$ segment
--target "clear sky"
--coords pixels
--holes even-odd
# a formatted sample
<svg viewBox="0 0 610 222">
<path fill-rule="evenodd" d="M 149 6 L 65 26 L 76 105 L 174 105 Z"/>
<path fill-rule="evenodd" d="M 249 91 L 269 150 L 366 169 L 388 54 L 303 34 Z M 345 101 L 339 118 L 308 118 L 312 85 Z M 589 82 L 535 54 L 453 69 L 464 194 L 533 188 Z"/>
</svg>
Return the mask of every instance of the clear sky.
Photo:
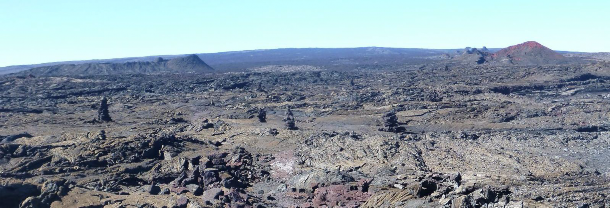
<svg viewBox="0 0 610 222">
<path fill-rule="evenodd" d="M 414 48 L 448 48 L 479 47 L 500 48 L 530 40 L 534 40 L 555 50 L 583 51 L 587 52 L 610 51 L 610 1 L 573 0 L 569 1 L 555 0 L 528 1 L 520 0 L 498 1 L 487 0 L 455 1 L 425 0 L 411 1 L 401 0 L 343 1 L 321 0 L 260 0 L 238 1 L 232 0 L 194 1 L 164 0 L 160 1 L 148 0 L 137 1 L 133 0 L 0 0 L 0 66 L 74 60 L 99 59 L 154 55 L 180 54 L 280 48 L 337 47 L 364 47 L 368 46 Z"/>
</svg>

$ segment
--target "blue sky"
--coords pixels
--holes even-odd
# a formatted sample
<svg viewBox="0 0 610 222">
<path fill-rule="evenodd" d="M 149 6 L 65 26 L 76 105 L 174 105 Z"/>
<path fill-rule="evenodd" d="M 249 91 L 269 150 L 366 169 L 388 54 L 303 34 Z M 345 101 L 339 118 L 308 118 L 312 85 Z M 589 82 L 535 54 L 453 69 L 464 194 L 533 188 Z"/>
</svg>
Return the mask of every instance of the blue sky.
<svg viewBox="0 0 610 222">
<path fill-rule="evenodd" d="M 60 61 L 113 58 L 138 56 L 195 53 L 281 48 L 332 47 L 363 47 L 368 46 L 418 48 L 446 48 L 481 47 L 500 48 L 530 40 L 535 40 L 553 49 L 591 52 L 610 51 L 610 1 L 523 1 L 519 0 L 503 1 L 445 1 L 435 0 L 403 1 L 377 0 L 373 1 L 263 0 L 239 1 L 225 0 L 203 1 L 152 1 L 106 0 L 102 1 L 32 0 L 0 0 L 0 66 Z"/>
</svg>

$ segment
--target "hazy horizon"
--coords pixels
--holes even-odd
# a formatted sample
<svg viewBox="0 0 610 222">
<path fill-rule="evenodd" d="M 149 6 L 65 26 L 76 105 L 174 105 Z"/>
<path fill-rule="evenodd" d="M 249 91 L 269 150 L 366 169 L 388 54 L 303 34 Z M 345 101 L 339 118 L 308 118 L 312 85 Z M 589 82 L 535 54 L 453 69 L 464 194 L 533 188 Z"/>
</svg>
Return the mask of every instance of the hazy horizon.
<svg viewBox="0 0 610 222">
<path fill-rule="evenodd" d="M 173 55 L 290 48 L 350 48 L 373 47 L 396 48 L 451 49 L 469 47 L 501 48 L 527 41 L 536 41 L 556 51 L 610 52 L 610 44 L 606 40 L 610 35 L 604 24 L 610 17 L 605 11 L 610 6 L 609 2 L 591 1 L 569 2 L 540 1 L 532 3 L 525 1 L 508 1 L 489 3 L 485 1 L 452 2 L 448 1 L 411 2 L 395 1 L 377 1 L 373 3 L 354 1 L 347 3 L 339 1 L 311 1 L 289 2 L 271 0 L 252 2 L 228 1 L 134 1 L 124 2 L 115 0 L 102 2 L 46 1 L 9 1 L 0 2 L 0 20 L 9 21 L 2 29 L 8 33 L 0 43 L 0 67 L 66 61 L 91 60 L 162 55 Z"/>
</svg>

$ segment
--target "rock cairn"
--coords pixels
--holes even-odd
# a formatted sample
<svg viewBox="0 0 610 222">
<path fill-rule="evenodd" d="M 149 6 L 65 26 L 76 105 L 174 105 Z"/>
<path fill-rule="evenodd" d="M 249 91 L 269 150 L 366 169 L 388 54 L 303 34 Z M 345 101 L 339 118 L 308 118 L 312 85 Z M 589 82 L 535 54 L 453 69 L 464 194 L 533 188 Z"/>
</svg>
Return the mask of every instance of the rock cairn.
<svg viewBox="0 0 610 222">
<path fill-rule="evenodd" d="M 103 122 L 108 122 L 112 121 L 112 120 L 109 114 L 108 107 L 108 101 L 106 97 L 103 97 L 101 101 L 100 106 L 98 110 L 98 121 Z"/>
<path fill-rule="evenodd" d="M 288 109 L 286 112 L 285 117 L 283 120 L 285 123 L 286 129 L 291 130 L 296 130 L 297 128 L 295 124 L 295 120 L 292 112 L 290 108 L 288 108 Z"/>
<path fill-rule="evenodd" d="M 400 127 L 398 121 L 398 119 L 394 110 L 391 111 L 386 113 L 382 116 L 382 121 L 383 127 L 379 129 L 380 131 L 393 132 L 399 132 L 404 131 L 404 127 Z"/>
<path fill-rule="evenodd" d="M 260 108 L 258 111 L 257 118 L 258 116 L 259 122 L 263 123 L 266 122 L 266 117 L 267 119 L 266 115 L 267 115 L 265 110 L 264 108 Z"/>
</svg>

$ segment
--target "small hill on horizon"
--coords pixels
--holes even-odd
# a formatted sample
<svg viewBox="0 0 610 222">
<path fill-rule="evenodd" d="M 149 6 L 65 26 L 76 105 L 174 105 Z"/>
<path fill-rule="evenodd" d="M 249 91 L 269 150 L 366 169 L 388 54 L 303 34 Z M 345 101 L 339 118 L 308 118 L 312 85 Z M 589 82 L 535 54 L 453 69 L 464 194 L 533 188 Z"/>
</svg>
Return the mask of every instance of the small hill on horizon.
<svg viewBox="0 0 610 222">
<path fill-rule="evenodd" d="M 183 57 L 179 57 L 167 60 L 160 57 L 152 61 L 145 61 L 118 63 L 95 63 L 73 64 L 65 64 L 40 67 L 34 68 L 16 73 L 20 75 L 77 75 L 89 75 L 112 74 L 140 74 L 163 73 L 183 73 L 190 72 L 201 73 L 214 71 L 214 69 L 207 64 L 196 55 L 190 55 Z"/>
<path fill-rule="evenodd" d="M 478 49 L 469 47 L 462 51 L 459 51 L 457 56 L 455 56 L 452 60 L 467 64 L 481 64 L 504 65 L 548 65 L 569 63 L 568 59 L 559 53 L 550 49 L 535 41 L 528 41 L 523 43 L 507 47 L 499 50 L 493 53 L 488 50 L 485 47 L 479 51 Z"/>
<path fill-rule="evenodd" d="M 528 41 L 523 43 L 505 48 L 495 53 L 491 54 L 492 59 L 495 61 L 506 64 L 527 65 L 554 64 L 566 63 L 566 57 L 550 49 L 535 41 Z"/>
<path fill-rule="evenodd" d="M 178 71 L 205 72 L 215 70 L 204 62 L 198 55 L 193 54 L 184 57 L 180 57 L 168 60 L 164 63 L 165 67 L 171 70 Z M 158 61 L 163 59 L 159 57 L 155 62 L 163 64 L 163 62 Z"/>
</svg>

